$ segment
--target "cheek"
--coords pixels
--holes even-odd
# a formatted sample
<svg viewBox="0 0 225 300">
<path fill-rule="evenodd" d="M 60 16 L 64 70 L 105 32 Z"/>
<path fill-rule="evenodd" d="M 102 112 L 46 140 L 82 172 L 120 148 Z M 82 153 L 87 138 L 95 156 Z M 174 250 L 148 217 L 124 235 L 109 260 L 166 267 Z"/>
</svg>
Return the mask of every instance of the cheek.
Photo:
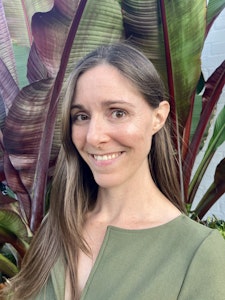
<svg viewBox="0 0 225 300">
<path fill-rule="evenodd" d="M 78 150 L 81 148 L 84 142 L 84 137 L 83 130 L 72 127 L 72 131 L 71 136 L 73 143 Z"/>
<path fill-rule="evenodd" d="M 121 131 L 119 128 L 116 134 L 119 139 L 121 143 L 126 143 L 136 148 L 137 147 L 142 147 L 146 148 L 147 151 L 150 151 L 152 136 L 152 128 L 149 124 L 145 124 L 141 123 L 142 124 L 133 123 L 124 130 L 121 127 Z"/>
</svg>

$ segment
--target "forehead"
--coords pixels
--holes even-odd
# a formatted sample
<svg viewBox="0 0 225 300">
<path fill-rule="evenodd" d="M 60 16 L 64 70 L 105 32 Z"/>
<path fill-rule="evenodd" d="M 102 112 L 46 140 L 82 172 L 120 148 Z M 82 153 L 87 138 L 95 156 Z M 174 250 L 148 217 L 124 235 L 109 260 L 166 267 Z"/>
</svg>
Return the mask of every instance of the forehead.
<svg viewBox="0 0 225 300">
<path fill-rule="evenodd" d="M 105 93 L 105 98 L 108 94 L 111 98 L 112 96 L 119 97 L 125 97 L 132 94 L 141 96 L 140 92 L 131 80 L 126 77 L 115 67 L 108 64 L 101 64 L 92 68 L 81 74 L 77 81 L 73 101 L 80 101 L 86 96 L 90 97 L 91 96 L 99 96 Z"/>
</svg>

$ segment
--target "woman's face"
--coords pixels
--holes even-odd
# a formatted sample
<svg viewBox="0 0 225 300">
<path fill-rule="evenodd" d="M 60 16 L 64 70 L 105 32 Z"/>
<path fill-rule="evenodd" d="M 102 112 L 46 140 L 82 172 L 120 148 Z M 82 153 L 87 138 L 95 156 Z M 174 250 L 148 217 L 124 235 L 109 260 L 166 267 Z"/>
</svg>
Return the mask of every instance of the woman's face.
<svg viewBox="0 0 225 300">
<path fill-rule="evenodd" d="M 81 156 L 90 168 L 97 184 L 102 187 L 108 188 L 122 185 L 129 182 L 133 184 L 139 175 L 142 179 L 147 173 L 149 177 L 148 155 L 151 145 L 152 135 L 162 127 L 167 116 L 168 112 L 162 121 L 161 108 L 152 109 L 146 102 L 143 97 L 129 80 L 122 75 L 115 67 L 105 64 L 101 64 L 83 73 L 78 80 L 74 98 L 72 104 L 71 110 L 72 130 L 72 140 L 74 144 Z M 164 104 L 168 109 L 168 105 Z"/>
</svg>

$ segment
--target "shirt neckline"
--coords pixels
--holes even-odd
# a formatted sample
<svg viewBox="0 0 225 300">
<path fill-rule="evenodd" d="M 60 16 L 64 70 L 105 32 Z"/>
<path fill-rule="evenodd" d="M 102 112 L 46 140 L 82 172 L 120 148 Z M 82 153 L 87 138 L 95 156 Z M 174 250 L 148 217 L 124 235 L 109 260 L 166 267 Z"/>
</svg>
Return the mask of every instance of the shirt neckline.
<svg viewBox="0 0 225 300">
<path fill-rule="evenodd" d="M 186 217 L 187 216 L 182 213 L 181 214 L 177 216 L 169 221 L 162 224 L 150 227 L 137 229 L 131 228 L 132 229 L 119 227 L 113 225 L 109 225 L 107 226 L 107 230 L 106 232 L 110 230 L 122 232 L 133 233 L 143 232 L 155 230 L 172 225 L 174 223 L 175 223 L 184 217 Z"/>
<path fill-rule="evenodd" d="M 181 213 L 181 214 L 176 217 L 173 219 L 165 223 L 158 226 L 148 228 L 140 229 L 129 229 L 117 227 L 112 225 L 108 225 L 105 234 L 103 241 L 96 259 L 89 275 L 85 285 L 82 291 L 81 290 L 81 295 L 80 300 L 84 300 L 93 279 L 96 271 L 97 271 L 99 264 L 103 256 L 108 243 L 110 234 L 111 232 L 126 233 L 130 234 L 135 233 L 144 233 L 157 230 L 162 229 L 165 227 L 172 225 L 178 221 L 183 218 L 185 218 L 185 215 Z"/>
</svg>

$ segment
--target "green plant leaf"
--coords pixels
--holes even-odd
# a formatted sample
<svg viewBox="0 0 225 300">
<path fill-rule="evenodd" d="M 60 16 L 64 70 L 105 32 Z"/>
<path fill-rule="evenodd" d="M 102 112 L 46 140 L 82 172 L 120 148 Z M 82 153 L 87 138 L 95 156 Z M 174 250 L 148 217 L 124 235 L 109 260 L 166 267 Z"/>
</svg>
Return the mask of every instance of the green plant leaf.
<svg viewBox="0 0 225 300">
<path fill-rule="evenodd" d="M 196 171 L 194 176 L 190 184 L 189 191 L 189 199 L 191 204 L 193 200 L 200 183 L 205 172 L 213 156 L 217 149 L 225 140 L 225 106 L 224 106 L 217 118 L 215 123 L 214 130 L 213 134 L 210 140 L 204 156 Z"/>
<path fill-rule="evenodd" d="M 202 109 L 201 114 L 190 144 L 189 145 L 187 153 L 184 157 L 183 166 L 183 170 L 185 177 L 185 194 L 187 194 L 188 186 L 190 181 L 191 173 L 194 163 L 196 157 L 199 150 L 200 145 L 203 141 L 203 136 L 208 125 L 209 125 L 209 120 L 213 117 L 215 107 L 220 97 L 223 88 L 225 83 L 225 60 L 221 64 L 213 73 L 208 79 L 205 85 L 205 90 L 202 97 Z M 192 196 L 187 200 L 193 202 Z M 195 195 L 193 194 L 191 193 L 190 195 Z"/>
<path fill-rule="evenodd" d="M 3 196 L 0 192 L 0 244 L 9 243 L 17 250 L 21 257 L 23 257 L 27 250 L 29 245 L 30 239 L 32 235 L 28 226 L 21 216 L 20 210 L 18 206 L 18 201 L 17 201 L 6 196 Z"/>
<path fill-rule="evenodd" d="M 203 218 L 206 213 L 225 192 L 225 179 L 224 181 L 225 175 L 225 158 L 221 160 L 216 169 L 214 177 L 214 181 L 210 186 L 202 198 L 199 202 L 195 209 L 195 215 L 196 215 L 201 219 Z"/>
<path fill-rule="evenodd" d="M 27 47 L 23 47 L 19 45 L 15 44 L 14 43 L 13 47 L 16 64 L 16 68 L 18 76 L 18 84 L 20 88 L 21 88 L 27 85 L 28 84 L 27 73 L 27 62 L 30 49 Z"/>
<path fill-rule="evenodd" d="M 15 276 L 19 271 L 18 267 L 7 258 L 3 255 L 0 252 L 0 271 L 5 275 L 10 278 L 11 277 Z"/>
<path fill-rule="evenodd" d="M 187 119 L 190 106 L 190 99 L 198 83 L 201 72 L 201 65 L 200 58 L 204 40 L 206 24 L 205 20 L 206 12 L 205 0 L 195 1 L 184 0 L 186 1 L 173 0 L 157 1 L 153 0 L 145 1 L 141 1 L 123 0 L 122 7 L 126 32 L 126 37 L 130 39 L 134 44 L 140 47 L 154 64 L 161 75 L 167 88 L 170 97 L 173 114 L 177 111 L 181 126 L 185 124 Z"/>
<path fill-rule="evenodd" d="M 207 8 L 207 17 L 206 22 L 207 20 L 207 25 L 208 31 L 210 27 L 211 27 L 213 23 L 216 18 L 225 7 L 225 1 L 223 0 L 209 0 Z"/>
</svg>

